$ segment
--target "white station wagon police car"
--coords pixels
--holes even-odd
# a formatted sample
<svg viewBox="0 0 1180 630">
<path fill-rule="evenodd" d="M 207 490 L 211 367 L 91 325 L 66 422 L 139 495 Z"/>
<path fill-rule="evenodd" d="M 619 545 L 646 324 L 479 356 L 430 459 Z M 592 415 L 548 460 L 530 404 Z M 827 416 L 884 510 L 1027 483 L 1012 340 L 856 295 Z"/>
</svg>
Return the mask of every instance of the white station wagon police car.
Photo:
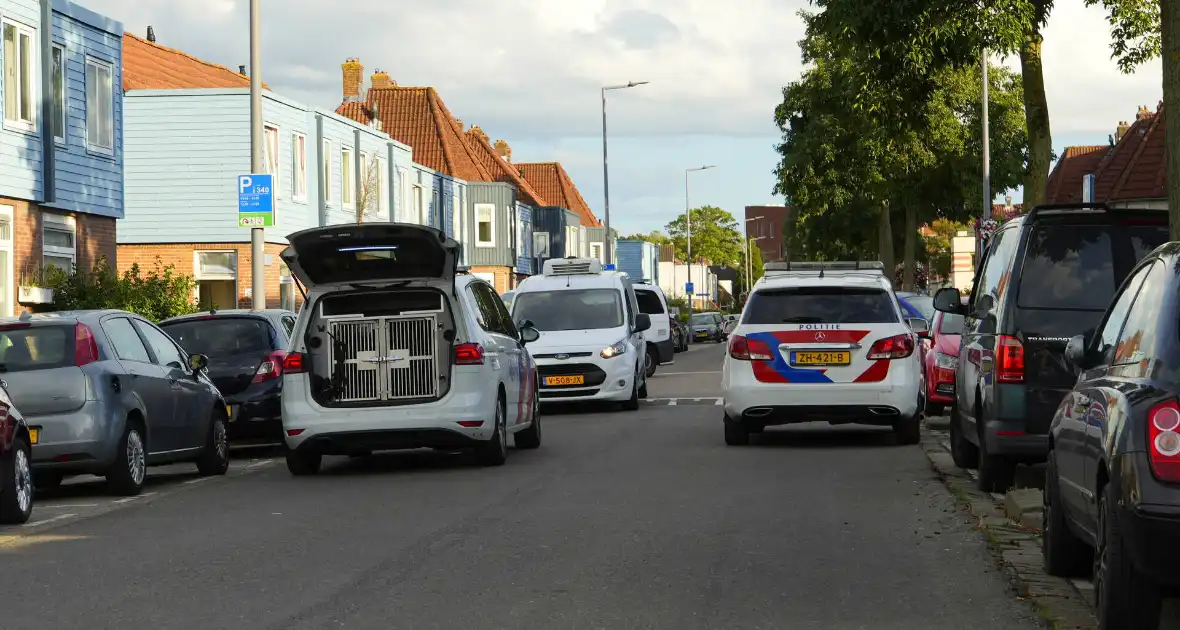
<svg viewBox="0 0 1180 630">
<path fill-rule="evenodd" d="M 722 376 L 725 438 L 727 445 L 748 445 L 751 433 L 760 433 L 768 426 L 817 421 L 892 426 L 902 444 L 918 443 L 922 405 L 921 372 L 916 333 L 924 330 L 925 320 L 905 321 L 880 261 L 813 263 L 767 263 L 764 277 L 758 281 L 730 338 Z"/>
</svg>

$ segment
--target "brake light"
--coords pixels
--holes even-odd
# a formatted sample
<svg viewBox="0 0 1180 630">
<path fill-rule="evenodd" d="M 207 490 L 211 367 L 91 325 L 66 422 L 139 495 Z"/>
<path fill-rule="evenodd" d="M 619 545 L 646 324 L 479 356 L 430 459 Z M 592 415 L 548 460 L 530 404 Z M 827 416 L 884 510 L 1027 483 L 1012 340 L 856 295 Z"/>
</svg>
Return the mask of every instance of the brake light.
<svg viewBox="0 0 1180 630">
<path fill-rule="evenodd" d="M 1147 425 L 1151 470 L 1157 479 L 1167 482 L 1180 483 L 1180 421 L 1180 407 L 1173 399 L 1154 406 L 1149 412 Z"/>
<path fill-rule="evenodd" d="M 99 353 L 97 343 L 92 331 L 88 326 L 79 323 L 75 325 L 75 362 L 76 366 L 83 366 L 98 360 Z"/>
<path fill-rule="evenodd" d="M 915 347 L 914 336 L 911 332 L 876 340 L 869 350 L 867 359 L 880 360 L 889 360 L 907 358 L 913 354 Z"/>
<path fill-rule="evenodd" d="M 454 353 L 454 363 L 457 365 L 484 365 L 484 351 L 481 345 L 477 343 L 465 343 L 455 346 Z"/>
<path fill-rule="evenodd" d="M 292 352 L 285 355 L 282 359 L 282 364 L 281 371 L 288 374 L 305 373 L 304 354 L 299 352 Z"/>
<path fill-rule="evenodd" d="M 762 361 L 769 362 L 774 360 L 770 347 L 763 341 L 756 339 L 752 339 L 739 335 L 733 335 L 730 340 L 729 351 L 731 358 L 748 361 Z"/>
<path fill-rule="evenodd" d="M 1023 383 L 1025 376 L 1025 360 L 1023 344 L 1017 339 L 1010 336 L 999 336 L 997 340 L 996 375 L 997 382 L 1012 383 Z"/>
<path fill-rule="evenodd" d="M 252 380 L 252 383 L 261 383 L 278 377 L 282 374 L 285 361 L 286 353 L 282 351 L 277 351 L 272 353 L 261 363 Z"/>
</svg>

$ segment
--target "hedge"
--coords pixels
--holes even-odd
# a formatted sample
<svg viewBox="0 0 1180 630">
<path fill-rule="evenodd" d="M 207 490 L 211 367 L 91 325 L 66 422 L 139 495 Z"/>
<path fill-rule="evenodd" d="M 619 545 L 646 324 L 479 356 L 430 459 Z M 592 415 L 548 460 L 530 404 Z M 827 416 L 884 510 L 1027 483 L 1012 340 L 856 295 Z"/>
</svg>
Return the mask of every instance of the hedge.
<svg viewBox="0 0 1180 630">
<path fill-rule="evenodd" d="M 53 310 L 119 309 L 136 313 L 155 322 L 172 317 L 196 312 L 197 308 L 193 293 L 196 283 L 192 276 L 177 273 L 174 265 L 164 266 L 158 256 L 154 266 L 145 273 L 136 263 L 121 275 L 102 257 L 90 270 L 76 269 L 71 274 L 53 266 L 44 271 L 44 286 L 53 290 Z"/>
</svg>

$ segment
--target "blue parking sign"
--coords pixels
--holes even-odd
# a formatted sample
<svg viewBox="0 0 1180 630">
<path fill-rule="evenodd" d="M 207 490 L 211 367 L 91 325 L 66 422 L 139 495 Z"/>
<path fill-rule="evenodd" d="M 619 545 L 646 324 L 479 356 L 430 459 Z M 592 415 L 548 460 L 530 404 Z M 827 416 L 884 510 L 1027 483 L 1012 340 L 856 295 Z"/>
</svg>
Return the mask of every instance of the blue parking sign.
<svg viewBox="0 0 1180 630">
<path fill-rule="evenodd" d="M 685 286 L 685 290 L 686 294 L 691 295 L 693 295 L 694 291 L 694 285 L 692 282 L 688 282 Z"/>
<path fill-rule="evenodd" d="M 259 228 L 266 227 L 273 227 L 275 223 L 273 184 L 274 176 L 269 174 L 249 174 L 237 176 L 237 187 L 239 206 L 239 227 Z"/>
</svg>

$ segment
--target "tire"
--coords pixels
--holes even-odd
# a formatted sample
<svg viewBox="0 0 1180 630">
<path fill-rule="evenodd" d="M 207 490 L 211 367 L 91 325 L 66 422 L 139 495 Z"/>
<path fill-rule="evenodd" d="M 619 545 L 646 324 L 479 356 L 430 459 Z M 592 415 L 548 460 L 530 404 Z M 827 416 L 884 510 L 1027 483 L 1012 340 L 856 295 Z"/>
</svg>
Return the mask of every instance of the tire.
<svg viewBox="0 0 1180 630">
<path fill-rule="evenodd" d="M 726 446 L 747 446 L 750 442 L 750 431 L 744 424 L 739 421 L 734 421 L 726 417 L 724 421 L 724 434 Z"/>
<path fill-rule="evenodd" d="M 519 449 L 536 449 L 541 445 L 542 437 L 541 414 L 538 391 L 534 386 L 533 393 L 533 399 L 531 413 L 531 425 L 527 428 L 517 432 L 513 435 L 514 446 Z"/>
<path fill-rule="evenodd" d="M 645 377 L 651 377 L 657 371 L 656 348 L 654 345 L 648 345 L 645 355 Z"/>
<path fill-rule="evenodd" d="M 987 451 L 985 440 L 981 429 L 979 450 L 978 487 L 981 491 L 1004 494 L 1014 485 L 1016 463 L 1002 455 L 992 454 Z"/>
<path fill-rule="evenodd" d="M 969 469 L 976 469 L 979 464 L 979 454 L 978 447 L 970 442 L 964 435 L 962 421 L 958 414 L 957 407 L 952 407 L 949 434 L 950 449 L 953 463 L 960 468 Z"/>
<path fill-rule="evenodd" d="M 123 496 L 137 496 L 142 492 L 146 479 L 147 466 L 146 461 L 146 445 L 141 426 L 136 422 L 129 420 L 118 443 L 116 457 L 106 474 L 107 486 L 111 493 Z"/>
<path fill-rule="evenodd" d="M 38 490 L 52 490 L 58 488 L 63 483 L 65 475 L 62 472 L 50 470 L 48 471 L 39 471 L 33 473 L 33 479 L 34 487 Z"/>
<path fill-rule="evenodd" d="M 505 400 L 501 397 L 497 399 L 496 408 L 495 426 L 492 438 L 486 441 L 480 442 L 475 448 L 475 455 L 478 462 L 481 466 L 499 466 L 505 464 L 507 456 Z"/>
<path fill-rule="evenodd" d="M 646 377 L 641 384 L 638 391 L 638 398 L 645 399 L 648 397 L 648 386 Z"/>
<path fill-rule="evenodd" d="M 1045 573 L 1060 577 L 1084 577 L 1091 570 L 1094 557 L 1093 552 L 1070 528 L 1060 498 L 1060 485 L 1053 452 L 1051 450 L 1046 467 L 1045 485 L 1043 495 L 1043 516 L 1042 549 Z"/>
<path fill-rule="evenodd" d="M 285 460 L 290 474 L 294 476 L 313 476 L 320 472 L 322 465 L 322 454 L 307 450 L 302 451 L 286 448 Z"/>
<path fill-rule="evenodd" d="M 1159 626 L 1162 604 L 1160 589 L 1156 583 L 1133 566 L 1130 554 L 1126 548 L 1114 501 L 1108 497 L 1108 486 L 1099 497 L 1099 508 L 1098 545 L 1094 554 L 1094 582 L 1096 609 L 1099 630 L 1153 630 Z"/>
<path fill-rule="evenodd" d="M 8 453 L 0 458 L 0 463 L 4 468 L 3 485 L 0 489 L 0 525 L 18 525 L 27 523 L 32 514 L 35 491 L 32 478 L 31 449 L 26 439 L 21 435 L 17 434 Z"/>
<path fill-rule="evenodd" d="M 637 411 L 639 408 L 639 400 L 640 396 L 639 385 L 639 373 L 637 372 L 634 378 L 630 398 L 622 403 L 621 404 L 621 408 L 625 411 Z"/>
<path fill-rule="evenodd" d="M 941 404 L 926 403 L 924 412 L 926 417 L 941 416 L 945 414 L 945 406 Z"/>
<path fill-rule="evenodd" d="M 198 472 L 202 477 L 225 475 L 230 467 L 227 429 L 223 413 L 217 410 L 213 410 L 211 418 L 211 424 L 205 446 L 200 456 L 196 461 Z"/>
<path fill-rule="evenodd" d="M 919 444 L 921 437 L 921 417 L 919 412 L 915 412 L 912 416 L 896 420 L 893 424 L 893 430 L 899 445 L 910 445 Z"/>
</svg>

